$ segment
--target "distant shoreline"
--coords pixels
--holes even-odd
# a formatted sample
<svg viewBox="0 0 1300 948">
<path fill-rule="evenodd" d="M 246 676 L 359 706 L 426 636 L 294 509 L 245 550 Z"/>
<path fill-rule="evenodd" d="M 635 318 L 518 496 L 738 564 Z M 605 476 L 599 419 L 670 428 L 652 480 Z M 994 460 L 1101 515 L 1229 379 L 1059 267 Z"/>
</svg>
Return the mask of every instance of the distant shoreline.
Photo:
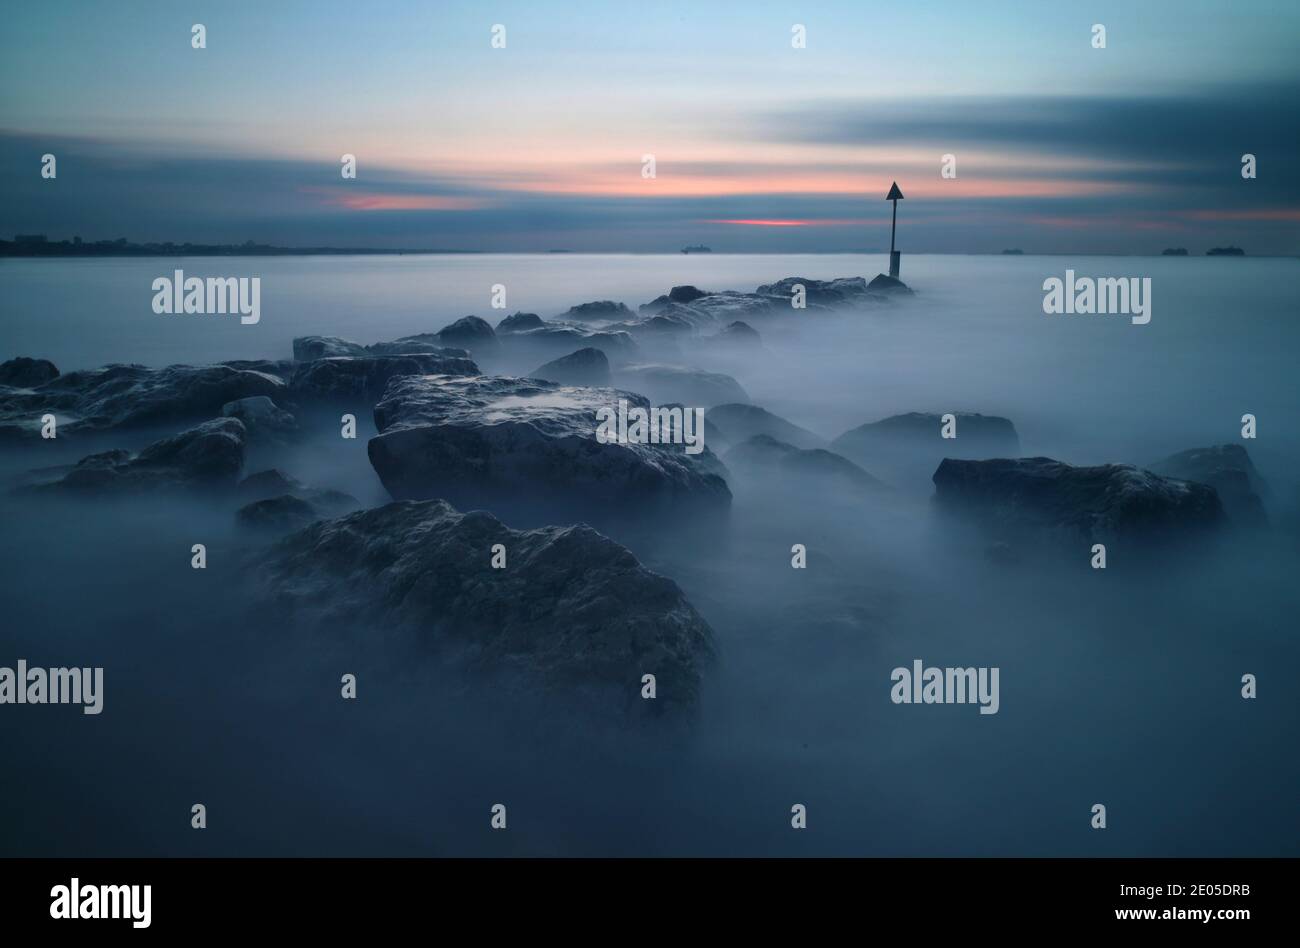
<svg viewBox="0 0 1300 948">
<path fill-rule="evenodd" d="M 315 256 L 447 256 L 451 255 L 548 256 L 684 256 L 680 250 L 646 251 L 523 250 L 511 251 L 492 251 L 465 249 L 413 249 L 312 247 L 293 248 L 251 243 L 237 244 L 150 243 L 134 244 L 123 240 L 87 242 L 33 240 L 11 241 L 0 240 L 0 258 L 43 259 L 131 258 L 306 257 Z M 1228 256 L 1232 259 L 1300 259 L 1300 254 L 1271 254 L 1249 255 L 1198 254 L 1172 255 L 1156 251 L 1145 254 L 1066 251 L 1045 253 L 1030 251 L 1008 253 L 1004 250 L 983 251 L 918 251 L 904 254 L 904 259 L 911 256 L 1076 257 L 1107 257 L 1191 259 Z M 715 251 L 706 256 L 886 256 L 886 251 L 850 248 L 824 251 L 783 251 L 739 252 Z"/>
</svg>

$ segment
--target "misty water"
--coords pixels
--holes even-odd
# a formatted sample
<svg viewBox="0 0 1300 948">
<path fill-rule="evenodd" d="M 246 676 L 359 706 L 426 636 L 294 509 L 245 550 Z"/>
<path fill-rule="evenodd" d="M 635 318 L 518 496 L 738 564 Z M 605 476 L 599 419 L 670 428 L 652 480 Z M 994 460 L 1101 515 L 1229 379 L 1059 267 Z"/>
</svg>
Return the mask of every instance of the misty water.
<svg viewBox="0 0 1300 948">
<path fill-rule="evenodd" d="M 257 541 L 236 529 L 232 509 L 197 498 L 34 498 L 8 493 L 29 472 L 114 446 L 135 449 L 168 432 L 136 431 L 1 447 L 0 664 L 104 666 L 104 713 L 88 717 L 74 707 L 1 707 L 0 855 L 398 855 L 1294 855 L 1300 852 L 1300 702 L 1296 701 L 1300 478 L 1300 261 L 1282 259 L 903 256 L 903 274 L 916 298 L 844 313 L 797 312 L 755 323 L 765 348 L 747 356 L 682 345 L 681 363 L 733 375 L 756 404 L 829 440 L 854 426 L 904 412 L 978 412 L 1012 419 L 1025 456 L 1146 465 L 1184 449 L 1241 442 L 1241 415 L 1257 416 L 1260 436 L 1245 444 L 1268 486 L 1269 529 L 1171 556 L 1115 557 L 1104 572 L 1050 559 L 1002 563 L 933 515 L 929 478 L 872 470 L 894 489 L 866 495 L 735 478 L 730 522 L 705 534 L 675 527 L 617 536 L 650 568 L 674 579 L 713 629 L 718 653 L 693 722 L 632 727 L 453 680 L 366 629 L 291 635 L 249 615 L 237 562 Z M 156 365 L 289 357 L 294 336 L 336 335 L 367 343 L 436 330 L 471 312 L 493 323 L 518 310 L 552 318 L 578 302 L 611 299 L 636 307 L 680 284 L 747 291 L 785 277 L 873 276 L 885 263 L 879 256 L 593 255 L 0 260 L 0 358 L 48 357 L 64 372 L 120 361 Z M 374 424 L 363 409 L 355 442 L 328 425 L 293 447 L 251 449 L 245 472 L 276 466 L 312 485 L 345 490 L 369 506 L 388 500 L 365 455 Z M 261 321 L 153 314 L 151 282 L 178 269 L 188 276 L 261 276 Z M 982 716 L 974 705 L 893 705 L 889 672 L 917 658 L 929 665 L 1000 667 L 1000 712 Z M 1044 316 L 1042 282 L 1069 269 L 1082 276 L 1152 278 L 1151 323 L 1139 327 L 1123 316 Z M 523 376 L 543 361 L 504 358 L 485 370 Z M 489 806 L 509 805 L 510 831 L 489 830 Z M 341 672 L 358 674 L 358 701 L 339 700 Z M 191 570 L 189 548 L 206 542 L 209 569 Z M 209 829 L 190 830 L 192 803 L 207 805 Z M 808 546 L 808 569 L 790 569 L 791 544 Z M 808 830 L 790 829 L 792 804 L 808 806 Z M 1107 805 L 1108 829 L 1090 828 L 1092 804 Z M 1242 700 L 1244 673 L 1259 676 L 1259 698 Z M 506 309 L 489 308 L 493 284 L 507 287 Z"/>
</svg>

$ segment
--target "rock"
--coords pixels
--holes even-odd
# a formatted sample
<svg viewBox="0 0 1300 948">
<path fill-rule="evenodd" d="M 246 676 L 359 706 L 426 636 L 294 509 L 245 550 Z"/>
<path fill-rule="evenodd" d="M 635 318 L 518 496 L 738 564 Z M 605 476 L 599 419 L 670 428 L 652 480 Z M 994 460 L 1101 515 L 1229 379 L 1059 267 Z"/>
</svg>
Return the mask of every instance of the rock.
<svg viewBox="0 0 1300 948">
<path fill-rule="evenodd" d="M 269 374 L 222 365 L 198 366 L 174 365 L 156 369 L 138 365 L 113 364 L 97 369 L 68 372 L 31 389 L 0 389 L 0 428 L 13 433 L 38 435 L 40 416 L 48 412 L 58 417 L 60 436 L 68 432 L 108 430 L 188 422 L 218 414 L 226 403 L 251 396 L 274 396 L 284 391 L 284 380 Z"/>
<path fill-rule="evenodd" d="M 282 494 L 254 501 L 236 511 L 236 519 L 241 526 L 270 532 L 286 532 L 299 529 L 311 523 L 329 518 L 358 507 L 359 503 L 349 495 L 334 491 L 311 489 L 304 491 Z"/>
<path fill-rule="evenodd" d="M 620 321 L 630 319 L 634 314 L 626 305 L 620 302 L 606 300 L 579 304 L 572 307 L 558 318 L 562 320 L 575 320 L 580 321 L 603 320 Z"/>
<path fill-rule="evenodd" d="M 259 372 L 279 379 L 286 382 L 296 368 L 296 361 L 288 359 L 274 360 L 256 359 L 258 360 L 230 360 L 220 364 L 237 370 Z"/>
<path fill-rule="evenodd" d="M 367 346 L 337 337 L 319 336 L 300 337 L 293 340 L 294 361 L 304 362 L 327 358 L 407 355 L 437 355 L 449 358 L 468 357 L 468 352 L 463 349 L 444 346 L 437 334 L 424 333 L 405 337 L 389 342 L 380 342 Z"/>
<path fill-rule="evenodd" d="M 718 405 L 708 410 L 707 417 L 722 433 L 729 442 L 737 444 L 758 435 L 767 435 L 780 442 L 804 449 L 822 447 L 826 444 L 825 439 L 785 420 L 756 405 L 735 403 Z"/>
<path fill-rule="evenodd" d="M 300 490 L 303 486 L 299 481 L 277 469 L 268 469 L 248 476 L 238 483 L 239 495 L 256 500 L 266 499 Z"/>
<path fill-rule="evenodd" d="M 779 300 L 772 297 L 731 291 L 725 291 L 698 298 L 688 304 L 672 304 L 660 310 L 661 314 L 693 315 L 698 327 L 717 326 L 741 320 L 758 319 L 790 311 L 790 299 Z"/>
<path fill-rule="evenodd" d="M 306 486 L 296 479 L 277 469 L 269 469 L 248 476 L 238 484 L 237 491 L 240 497 L 253 501 L 248 506 L 260 501 L 276 499 L 287 496 L 310 505 L 316 515 L 311 519 L 321 519 L 355 509 L 361 505 L 355 497 L 340 491 Z M 289 510 L 294 509 L 292 505 L 286 503 L 279 505 Z M 274 507 L 262 508 L 263 512 L 274 511 Z M 253 513 L 251 517 L 256 518 L 262 515 Z M 269 519 L 263 526 L 271 525 Z"/>
<path fill-rule="evenodd" d="M 708 293 L 690 285 L 673 286 L 668 295 L 668 299 L 673 302 L 680 303 L 689 303 L 708 295 Z"/>
<path fill-rule="evenodd" d="M 657 298 L 649 303 L 640 305 L 637 310 L 643 314 L 652 314 L 660 312 L 663 308 L 673 303 L 690 303 L 709 294 L 693 286 L 685 285 L 672 287 L 668 294 Z"/>
<path fill-rule="evenodd" d="M 565 385 L 607 387 L 610 383 L 610 371 L 608 359 L 602 351 L 593 347 L 587 347 L 548 363 L 529 373 L 529 377 L 547 380 Z"/>
<path fill-rule="evenodd" d="M 365 355 L 365 347 L 359 343 L 332 336 L 313 336 L 295 338 L 292 343 L 294 360 L 304 362 L 327 358 L 338 357 L 361 356 Z"/>
<path fill-rule="evenodd" d="M 492 377 L 465 378 L 414 376 L 394 380 L 373 413 L 380 433 L 369 442 L 369 458 L 386 489 L 398 499 L 446 498 L 461 508 L 487 507 L 502 516 L 538 524 L 546 518 L 569 517 L 617 522 L 681 513 L 692 515 L 727 510 L 731 495 L 723 479 L 709 472 L 679 445 L 598 443 L 596 410 L 615 409 L 620 398 L 635 406 L 649 407 L 641 397 L 611 389 L 566 387 L 542 380 Z"/>
<path fill-rule="evenodd" d="M 251 437 L 266 437 L 275 438 L 297 432 L 297 424 L 293 415 L 281 409 L 267 396 L 254 396 L 226 403 L 222 409 L 222 416 L 237 418 L 243 422 Z"/>
<path fill-rule="evenodd" d="M 446 358 L 436 355 L 329 357 L 299 364 L 288 384 L 293 395 L 299 398 L 332 400 L 361 398 L 375 400 L 381 397 L 390 380 L 397 377 L 411 375 L 477 375 L 480 369 L 472 360 L 461 358 Z"/>
<path fill-rule="evenodd" d="M 503 319 L 496 327 L 497 334 L 515 333 L 535 329 L 543 328 L 545 324 L 537 314 L 518 312 Z"/>
<path fill-rule="evenodd" d="M 621 367 L 616 376 L 617 384 L 646 396 L 653 403 L 679 402 L 690 407 L 706 407 L 733 402 L 748 402 L 749 396 L 734 378 L 728 375 L 679 366 L 659 364 L 634 364 Z"/>
<path fill-rule="evenodd" d="M 740 443 L 727 452 L 725 459 L 730 468 L 737 471 L 774 471 L 792 480 L 810 481 L 819 479 L 834 482 L 857 489 L 878 489 L 884 486 L 881 481 L 844 457 L 823 449 L 801 449 L 765 434 L 758 434 Z"/>
<path fill-rule="evenodd" d="M 576 705 L 608 712 L 681 712 L 697 704 L 704 670 L 714 655 L 712 631 L 671 580 L 645 569 L 628 550 L 585 525 L 515 531 L 484 511 L 461 514 L 443 501 L 404 501 L 315 524 L 289 536 L 248 564 L 260 611 L 315 635 L 325 628 L 402 639 L 434 656 Z M 657 700 L 639 700 L 641 675 L 656 675 Z M 489 552 L 496 543 L 507 549 L 508 569 L 492 569 Z"/>
<path fill-rule="evenodd" d="M 503 337 L 503 347 L 518 356 L 556 357 L 587 347 L 600 349 L 611 362 L 625 362 L 640 356 L 640 348 L 627 331 L 589 331 L 575 327 L 547 325 L 541 328 L 510 333 Z"/>
<path fill-rule="evenodd" d="M 433 355 L 448 358 L 469 358 L 469 352 L 463 348 L 443 345 L 440 336 L 435 333 L 422 333 L 400 338 L 392 341 L 375 343 L 366 347 L 366 354 L 382 356 L 413 355 Z"/>
<path fill-rule="evenodd" d="M 787 306 L 793 298 L 796 285 L 803 285 L 806 304 L 823 307 L 838 307 L 858 304 L 872 300 L 875 294 L 869 293 L 866 281 L 862 277 L 840 278 L 828 281 L 815 280 L 801 277 L 784 278 L 773 284 L 759 286 L 756 290 L 757 295 L 778 298 Z"/>
<path fill-rule="evenodd" d="M 152 491 L 180 489 L 233 487 L 243 464 L 246 432 L 243 423 L 233 417 L 212 420 L 153 443 L 137 454 L 121 450 L 102 452 L 82 459 L 58 481 L 37 486 L 37 490 Z"/>
<path fill-rule="evenodd" d="M 49 360 L 18 357 L 0 364 L 0 385 L 21 388 L 32 388 L 50 381 L 59 376 L 59 369 Z"/>
<path fill-rule="evenodd" d="M 1225 512 L 1213 487 L 1164 477 L 1129 465 L 1075 467 L 1047 458 L 976 460 L 945 459 L 933 474 L 936 506 L 943 511 L 967 516 L 1002 540 L 1044 535 L 1066 543 L 1080 544 L 1079 556 L 1086 556 L 1089 544 L 1119 541 L 1137 543 L 1175 542 L 1199 533 L 1207 533 L 1223 525 Z"/>
<path fill-rule="evenodd" d="M 1254 466 L 1244 446 L 1230 443 L 1212 447 L 1193 449 L 1176 454 L 1149 467 L 1155 473 L 1211 486 L 1216 490 L 1228 516 L 1239 525 L 1255 527 L 1265 526 L 1268 520 L 1261 497 L 1268 495 L 1268 487 Z"/>
<path fill-rule="evenodd" d="M 496 352 L 499 347 L 499 342 L 490 324 L 478 317 L 473 315 L 463 317 L 445 327 L 437 333 L 437 337 L 443 344 L 463 347 L 475 358 L 490 356 Z"/>
<path fill-rule="evenodd" d="M 628 331 L 635 339 L 639 336 L 660 337 L 688 335 L 694 331 L 695 327 L 694 323 L 680 315 L 673 314 L 652 316 L 632 323 L 619 324 L 611 328 Z"/>
<path fill-rule="evenodd" d="M 912 295 L 913 291 L 904 282 L 885 274 L 878 274 L 867 286 L 868 290 L 879 293 L 906 295 Z"/>
<path fill-rule="evenodd" d="M 1020 453 L 1019 439 L 1013 424 L 1006 418 L 965 413 L 953 413 L 956 420 L 956 438 L 942 438 L 942 415 L 935 413 L 908 413 L 865 424 L 844 433 L 832 441 L 830 449 L 872 469 L 891 468 L 918 480 L 933 471 L 934 466 L 945 457 L 976 459 L 995 457 L 1017 457 Z"/>
<path fill-rule="evenodd" d="M 323 515 L 319 515 L 315 507 L 305 500 L 289 495 L 281 495 L 248 503 L 236 512 L 236 517 L 241 526 L 252 528 L 279 532 L 299 529 L 318 520 L 325 519 Z"/>
<path fill-rule="evenodd" d="M 717 333 L 707 338 L 710 343 L 721 345 L 738 350 L 753 350 L 762 348 L 762 340 L 760 334 L 746 323 L 742 321 L 734 321 Z"/>
</svg>

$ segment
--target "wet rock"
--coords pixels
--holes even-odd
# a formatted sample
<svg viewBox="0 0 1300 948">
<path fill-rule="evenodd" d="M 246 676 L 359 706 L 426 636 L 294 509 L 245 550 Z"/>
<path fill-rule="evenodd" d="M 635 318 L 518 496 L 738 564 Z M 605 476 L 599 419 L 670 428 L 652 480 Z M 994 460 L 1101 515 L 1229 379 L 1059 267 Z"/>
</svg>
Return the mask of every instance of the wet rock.
<svg viewBox="0 0 1300 948">
<path fill-rule="evenodd" d="M 878 274 L 867 286 L 868 290 L 883 294 L 912 295 L 913 291 L 904 282 L 885 274 Z"/>
<path fill-rule="evenodd" d="M 1237 444 L 1225 444 L 1211 447 L 1187 450 L 1166 458 L 1149 467 L 1155 473 L 1211 486 L 1216 490 L 1229 517 L 1239 525 L 1254 527 L 1266 526 L 1268 520 L 1262 498 L 1268 495 L 1268 487 L 1254 466 L 1245 447 Z"/>
<path fill-rule="evenodd" d="M 575 327 L 546 325 L 540 328 L 509 333 L 503 337 L 503 349 L 521 359 L 530 356 L 543 358 L 547 356 L 556 357 L 589 347 L 601 350 L 612 363 L 622 363 L 638 358 L 641 350 L 630 334 L 625 331 L 590 331 Z"/>
<path fill-rule="evenodd" d="M 739 351 L 751 351 L 763 348 L 761 335 L 744 321 L 734 321 L 712 336 L 707 337 L 707 343 Z"/>
<path fill-rule="evenodd" d="M 277 532 L 285 532 L 298 529 L 318 520 L 325 519 L 311 503 L 291 495 L 280 495 L 247 504 L 236 512 L 237 521 L 244 527 Z"/>
<path fill-rule="evenodd" d="M 153 443 L 136 454 L 120 449 L 98 453 L 82 459 L 59 480 L 36 486 L 36 490 L 119 491 L 159 491 L 203 488 L 212 489 L 233 487 L 243 465 L 246 433 L 243 423 L 233 417 L 212 420 Z"/>
<path fill-rule="evenodd" d="M 227 403 L 222 409 L 222 416 L 237 418 L 243 422 L 251 438 L 261 438 L 278 439 L 295 433 L 298 428 L 294 415 L 281 409 L 268 396 L 255 396 Z"/>
<path fill-rule="evenodd" d="M 341 400 L 360 398 L 377 401 L 393 378 L 411 375 L 477 375 L 480 369 L 472 360 L 461 358 L 447 358 L 435 355 L 332 357 L 301 363 L 294 372 L 289 385 L 292 395 L 298 399 Z"/>
<path fill-rule="evenodd" d="M 598 409 L 616 410 L 620 397 L 633 406 L 650 407 L 640 396 L 611 389 L 567 387 L 535 379 L 484 377 L 411 376 L 393 381 L 374 413 L 379 434 L 369 442 L 369 458 L 384 485 L 395 498 L 445 498 L 463 508 L 484 507 L 517 522 L 545 522 L 542 518 L 573 517 L 602 521 L 641 520 L 677 513 L 691 514 L 726 511 L 731 497 L 724 480 L 708 471 L 679 445 L 601 443 L 596 439 Z"/>
<path fill-rule="evenodd" d="M 758 434 L 738 444 L 726 453 L 725 460 L 730 470 L 741 472 L 775 472 L 792 481 L 807 483 L 820 480 L 859 490 L 874 490 L 885 486 L 877 478 L 842 456 L 823 449 L 801 449 L 765 434 Z"/>
<path fill-rule="evenodd" d="M 496 330 L 498 335 L 543 328 L 545 323 L 537 314 L 517 312 L 501 320 L 497 325 Z"/>
<path fill-rule="evenodd" d="M 0 388 L 0 427 L 12 434 L 39 436 L 39 417 L 47 412 L 57 417 L 59 435 L 82 431 L 95 431 L 190 422 L 219 414 L 226 403 L 253 396 L 273 397 L 284 391 L 284 381 L 274 375 L 220 364 L 207 366 L 174 365 L 156 369 L 138 365 L 113 364 L 101 368 L 65 373 L 31 389 Z"/>
<path fill-rule="evenodd" d="M 237 522 L 243 527 L 268 532 L 281 533 L 301 529 L 309 524 L 335 516 L 358 507 L 359 503 L 348 495 L 333 491 L 311 490 L 304 492 L 282 494 L 251 502 L 240 508 L 236 513 Z"/>
<path fill-rule="evenodd" d="M 268 469 L 248 476 L 238 483 L 237 492 L 240 497 L 253 502 L 277 498 L 286 495 L 310 504 L 320 514 L 316 519 L 326 516 L 334 516 L 357 508 L 361 503 L 354 497 L 341 491 L 306 486 L 295 478 L 277 469 Z"/>
<path fill-rule="evenodd" d="M 808 305 L 820 307 L 840 307 L 863 303 L 879 297 L 869 291 L 867 282 L 862 277 L 840 278 L 824 281 L 792 276 L 770 284 L 757 287 L 756 293 L 761 296 L 775 297 L 788 304 L 794 297 L 795 287 L 801 285 L 804 289 L 804 299 Z"/>
<path fill-rule="evenodd" d="M 608 358 L 601 350 L 593 347 L 587 347 L 541 366 L 529 374 L 530 377 L 552 381 L 563 385 L 604 387 L 610 384 L 610 370 Z"/>
<path fill-rule="evenodd" d="M 1020 453 L 1019 437 L 1013 425 L 1007 418 L 966 413 L 953 413 L 956 420 L 956 438 L 942 438 L 943 423 L 939 413 L 908 413 L 865 424 L 844 433 L 832 441 L 830 449 L 873 471 L 887 471 L 918 486 L 928 486 L 929 475 L 943 458 L 983 459 L 997 457 L 1017 457 Z"/>
<path fill-rule="evenodd" d="M 32 388 L 46 383 L 59 376 L 59 371 L 53 363 L 44 359 L 35 359 L 27 357 L 17 357 L 0 364 L 0 385 L 21 388 Z"/>
<path fill-rule="evenodd" d="M 703 673 L 713 656 L 712 631 L 673 582 L 646 569 L 623 547 L 584 525 L 516 531 L 484 511 L 460 513 L 443 501 L 405 501 L 317 523 L 282 540 L 249 563 L 260 611 L 312 634 L 343 628 L 358 636 L 397 637 L 434 656 L 557 700 L 607 712 L 657 713 L 686 711 L 698 702 Z M 638 698 L 642 674 L 656 675 L 658 697 L 651 703 Z M 490 551 L 498 543 L 507 551 L 508 569 L 492 569 Z"/>
<path fill-rule="evenodd" d="M 691 285 L 683 285 L 670 288 L 670 292 L 638 307 L 638 311 L 645 315 L 658 313 L 673 303 L 687 304 L 710 294 Z"/>
<path fill-rule="evenodd" d="M 625 321 L 635 316 L 624 303 L 605 300 L 583 303 L 572 307 L 557 318 L 561 320 L 589 321 L 596 320 Z"/>
<path fill-rule="evenodd" d="M 238 491 L 241 496 L 254 500 L 266 499 L 301 489 L 302 484 L 294 478 L 277 469 L 268 469 L 250 475 L 238 483 Z"/>
<path fill-rule="evenodd" d="M 408 355 L 435 355 L 449 358 L 468 357 L 468 352 L 461 348 L 444 346 L 438 334 L 424 333 L 400 338 L 396 340 L 365 345 L 337 337 L 321 336 L 296 337 L 293 341 L 294 360 L 304 362 L 327 358 Z"/>
<path fill-rule="evenodd" d="M 1126 464 L 1076 467 L 1044 457 L 1032 458 L 980 460 L 945 459 L 933 474 L 935 504 L 940 510 L 971 519 L 999 540 L 1016 540 L 1030 535 L 1083 545 L 1099 542 L 1172 543 L 1218 529 L 1225 521 L 1222 505 L 1213 487 L 1165 477 Z"/>
<path fill-rule="evenodd" d="M 729 442 L 736 444 L 759 435 L 765 435 L 798 448 L 818 448 L 826 446 L 825 439 L 782 418 L 756 405 L 735 403 L 718 405 L 709 409 L 706 416 L 722 433 Z"/>
<path fill-rule="evenodd" d="M 620 367 L 614 377 L 618 385 L 644 395 L 653 403 L 679 402 L 687 406 L 707 408 L 719 404 L 749 401 L 749 396 L 736 380 L 728 375 L 681 366 L 658 364 L 633 364 Z"/>
<path fill-rule="evenodd" d="M 442 344 L 461 347 L 468 351 L 472 357 L 477 358 L 494 354 L 500 345 L 492 326 L 479 317 L 471 315 L 457 320 L 445 327 L 436 334 Z"/>
</svg>

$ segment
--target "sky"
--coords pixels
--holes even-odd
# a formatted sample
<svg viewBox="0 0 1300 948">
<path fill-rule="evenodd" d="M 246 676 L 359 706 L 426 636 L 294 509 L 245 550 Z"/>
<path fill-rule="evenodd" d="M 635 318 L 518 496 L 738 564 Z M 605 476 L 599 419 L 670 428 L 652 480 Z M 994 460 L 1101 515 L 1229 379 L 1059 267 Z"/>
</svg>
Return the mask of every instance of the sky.
<svg viewBox="0 0 1300 948">
<path fill-rule="evenodd" d="M 267 243 L 296 246 L 667 252 L 701 242 L 720 252 L 830 252 L 888 247 L 890 182 L 900 183 L 899 247 L 910 252 L 1050 252 L 1147 253 L 1235 244 L 1254 254 L 1300 254 L 1300 5 L 1293 0 L 970 3 L 556 2 L 365 2 L 262 0 L 72 3 L 9 4 L 0 14 L 0 235 L 43 232 L 53 239 Z M 40 177 L 43 154 L 57 156 L 57 178 Z M 1242 154 L 1256 155 L 1257 178 L 1242 178 Z M 192 24 L 206 27 L 206 49 L 191 47 Z M 356 179 L 339 174 L 344 154 L 356 155 Z M 1105 26 L 1106 48 L 1093 48 L 1094 23 Z M 956 177 L 942 177 L 943 155 L 953 155 Z M 492 47 L 496 25 L 504 26 L 505 48 Z"/>
</svg>

